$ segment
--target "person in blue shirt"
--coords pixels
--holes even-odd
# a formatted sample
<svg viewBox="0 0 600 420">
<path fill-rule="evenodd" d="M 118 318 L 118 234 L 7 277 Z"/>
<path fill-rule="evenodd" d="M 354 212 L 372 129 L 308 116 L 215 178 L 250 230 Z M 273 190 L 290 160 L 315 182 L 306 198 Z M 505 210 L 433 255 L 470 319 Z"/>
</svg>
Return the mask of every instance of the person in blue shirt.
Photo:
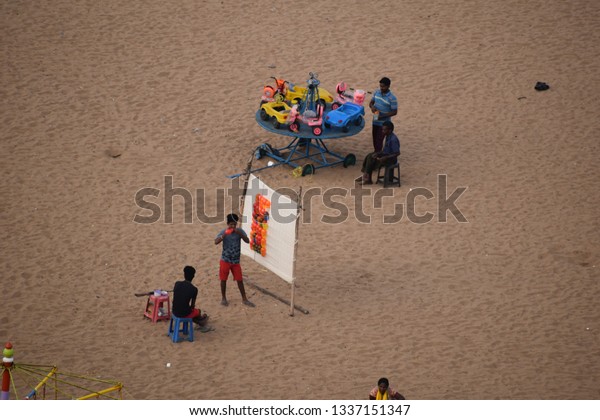
<svg viewBox="0 0 600 420">
<path fill-rule="evenodd" d="M 372 132 L 374 152 L 379 152 L 382 150 L 384 137 L 383 130 L 383 123 L 387 121 L 391 121 L 391 118 L 397 114 L 398 105 L 396 96 L 390 91 L 391 80 L 384 76 L 379 83 L 380 88 L 374 92 L 371 100 L 369 106 L 373 114 Z"/>
<path fill-rule="evenodd" d="M 241 247 L 241 240 L 249 244 L 249 238 L 243 229 L 236 227 L 239 219 L 238 215 L 232 213 L 227 216 L 227 229 L 221 230 L 213 242 L 217 245 L 222 242 L 223 248 L 220 263 L 219 279 L 220 279 L 222 299 L 221 304 L 228 307 L 228 302 L 226 296 L 226 283 L 231 271 L 240 291 L 243 303 L 248 306 L 253 307 L 256 305 L 247 299 L 243 282 L 243 276 L 240 263 Z"/>
<path fill-rule="evenodd" d="M 362 179 L 358 182 L 363 185 L 372 184 L 372 172 L 379 169 L 382 166 L 387 166 L 394 165 L 398 162 L 397 158 L 400 154 L 400 143 L 398 137 L 393 133 L 394 125 L 391 121 L 385 121 L 382 126 L 382 129 L 384 137 L 384 144 L 382 150 L 378 152 L 371 152 L 364 158 L 362 169 Z"/>
</svg>

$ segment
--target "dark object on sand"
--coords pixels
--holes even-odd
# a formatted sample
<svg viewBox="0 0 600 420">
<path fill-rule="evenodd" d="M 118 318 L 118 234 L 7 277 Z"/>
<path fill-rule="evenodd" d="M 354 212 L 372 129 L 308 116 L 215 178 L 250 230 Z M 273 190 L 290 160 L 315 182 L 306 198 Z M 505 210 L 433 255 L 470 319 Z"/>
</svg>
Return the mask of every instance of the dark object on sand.
<svg viewBox="0 0 600 420">
<path fill-rule="evenodd" d="M 535 90 L 540 91 L 548 90 L 549 89 L 549 85 L 548 85 L 544 82 L 540 82 L 538 81 L 535 86 Z"/>
</svg>

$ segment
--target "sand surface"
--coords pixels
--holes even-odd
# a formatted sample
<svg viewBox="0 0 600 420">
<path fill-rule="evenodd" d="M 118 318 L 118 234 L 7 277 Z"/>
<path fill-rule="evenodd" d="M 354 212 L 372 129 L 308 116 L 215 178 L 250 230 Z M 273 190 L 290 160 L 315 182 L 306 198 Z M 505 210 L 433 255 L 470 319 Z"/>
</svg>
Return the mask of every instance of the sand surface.
<svg viewBox="0 0 600 420">
<path fill-rule="evenodd" d="M 124 382 L 127 399 L 364 399 L 381 375 L 409 399 L 600 399 L 600 241 L 599 192 L 600 3 L 592 0 L 370 1 L 293 2 L 273 1 L 56 1 L 50 2 L 3 1 L 1 7 L 1 173 L 0 340 L 13 342 L 16 363 L 56 364 L 61 370 Z M 217 190 L 232 186 L 227 176 L 242 171 L 254 148 L 265 141 L 282 148 L 290 139 L 262 130 L 254 120 L 262 88 L 275 75 L 302 85 L 311 71 L 318 73 L 322 87 L 332 91 L 341 79 L 354 87 L 373 91 L 382 76 L 388 76 L 400 104 L 395 126 L 402 145 L 402 185 L 377 206 L 366 196 L 361 210 L 371 218 L 368 224 L 358 220 L 353 196 L 335 198 L 350 210 L 345 223 L 323 224 L 321 216 L 338 214 L 315 197 L 299 231 L 296 302 L 311 312 L 290 317 L 286 305 L 248 286 L 248 293 L 256 308 L 244 307 L 234 284 L 229 282 L 230 307 L 221 307 L 218 274 L 219 249 L 212 240 L 225 223 L 184 222 L 184 199 L 176 197 L 169 212 L 160 195 L 161 219 L 154 224 L 134 224 L 136 192 L 147 187 L 163 191 L 168 176 L 176 187 L 206 191 L 204 214 L 220 215 Z M 143 319 L 144 300 L 133 293 L 172 288 L 186 264 L 196 266 L 201 308 L 209 313 L 216 332 L 197 334 L 195 343 L 171 343 L 164 324 Z M 274 188 L 353 188 L 361 166 L 321 168 L 315 175 L 295 179 L 287 166 L 260 171 L 261 179 Z M 244 258 L 245 275 L 260 286 L 288 299 L 290 286 L 260 266 Z M 363 158 L 371 149 L 370 123 L 358 135 L 328 142 L 333 151 Z M 459 188 L 468 188 L 455 203 L 466 220 L 438 210 L 438 174 L 447 175 L 446 198 Z M 434 195 L 407 206 L 414 188 L 428 188 Z M 405 211 L 435 216 L 428 224 L 410 221 Z M 402 203 L 405 215 L 398 223 L 382 223 Z M 534 91 L 537 80 L 550 84 L 549 91 Z"/>
</svg>

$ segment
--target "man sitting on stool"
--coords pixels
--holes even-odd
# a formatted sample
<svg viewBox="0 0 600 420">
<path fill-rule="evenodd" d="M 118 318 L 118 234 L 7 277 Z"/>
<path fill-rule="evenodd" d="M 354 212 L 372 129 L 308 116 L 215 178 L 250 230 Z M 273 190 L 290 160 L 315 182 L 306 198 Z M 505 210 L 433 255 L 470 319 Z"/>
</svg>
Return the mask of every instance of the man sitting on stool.
<svg viewBox="0 0 600 420">
<path fill-rule="evenodd" d="M 200 331 L 210 330 L 204 326 L 208 319 L 208 314 L 201 314 L 200 309 L 194 307 L 195 306 L 198 290 L 192 283 L 194 277 L 196 272 L 195 268 L 187 265 L 184 269 L 184 281 L 177 281 L 174 286 L 173 293 L 173 303 L 172 312 L 176 317 L 183 318 L 192 318 L 194 323 L 198 324 Z"/>
<path fill-rule="evenodd" d="M 391 121 L 385 121 L 383 124 L 384 144 L 383 149 L 379 152 L 374 152 L 370 153 L 365 157 L 362 168 L 362 178 L 358 183 L 365 185 L 372 184 L 372 172 L 383 166 L 390 166 L 394 165 L 398 162 L 397 158 L 400 153 L 400 143 L 398 137 L 393 133 L 394 125 Z"/>
</svg>

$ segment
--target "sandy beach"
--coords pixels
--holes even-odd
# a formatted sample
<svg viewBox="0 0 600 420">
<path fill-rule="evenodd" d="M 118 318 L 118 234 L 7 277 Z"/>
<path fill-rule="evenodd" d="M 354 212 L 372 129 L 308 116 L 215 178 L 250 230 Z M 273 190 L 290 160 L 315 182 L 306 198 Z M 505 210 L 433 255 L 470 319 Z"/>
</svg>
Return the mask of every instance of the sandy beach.
<svg viewBox="0 0 600 420">
<path fill-rule="evenodd" d="M 600 399 L 600 175 L 598 134 L 600 130 L 600 2 L 590 0 L 504 1 L 481 0 L 284 2 L 280 1 L 57 1 L 49 2 L 2 1 L 1 173 L 0 340 L 14 344 L 15 362 L 58 366 L 60 370 L 123 382 L 125 399 L 225 400 L 230 399 L 364 399 L 383 375 L 408 399 Z M 332 92 L 341 79 L 354 88 L 374 91 L 381 77 L 388 76 L 399 105 L 394 121 L 401 144 L 401 185 L 377 205 L 372 198 L 384 187 L 374 184 L 360 206 L 350 194 L 334 199 L 349 210 L 343 223 L 324 223 L 321 217 L 338 213 L 316 196 L 304 210 L 297 253 L 295 302 L 310 312 L 289 317 L 289 306 L 247 285 L 255 309 L 243 305 L 233 281 L 228 282 L 229 307 L 221 307 L 218 272 L 221 249 L 212 242 L 226 222 L 208 223 L 197 215 L 218 216 L 232 206 L 230 197 L 220 200 L 218 192 L 233 186 L 229 176 L 243 171 L 255 148 L 265 142 L 281 148 L 291 139 L 262 129 L 255 119 L 263 86 L 274 76 L 305 85 L 309 72 L 317 72 L 322 87 Z M 133 293 L 172 288 L 186 264 L 196 267 L 200 307 L 210 315 L 213 332 L 197 335 L 194 342 L 171 343 L 165 321 L 154 324 L 143 317 L 145 301 Z M 327 142 L 333 152 L 357 155 L 357 166 L 319 168 L 314 175 L 295 178 L 290 167 L 279 166 L 256 173 L 270 188 L 353 190 L 363 157 L 372 150 L 370 118 L 358 135 Z M 244 256 L 241 267 L 251 282 L 289 299 L 290 285 Z M 146 188 L 158 189 L 161 217 L 154 223 L 136 223 L 136 193 Z M 168 178 L 174 188 L 205 192 L 206 201 L 193 200 L 193 220 L 187 224 L 184 199 L 163 202 Z M 458 212 L 440 211 L 439 206 L 456 190 L 465 190 L 455 202 Z M 394 223 L 383 222 L 402 205 L 404 216 Z M 415 188 L 432 191 L 431 199 L 410 195 Z M 533 89 L 538 80 L 551 86 L 546 92 Z M 425 214 L 433 215 L 426 224 L 414 221 Z"/>
</svg>

